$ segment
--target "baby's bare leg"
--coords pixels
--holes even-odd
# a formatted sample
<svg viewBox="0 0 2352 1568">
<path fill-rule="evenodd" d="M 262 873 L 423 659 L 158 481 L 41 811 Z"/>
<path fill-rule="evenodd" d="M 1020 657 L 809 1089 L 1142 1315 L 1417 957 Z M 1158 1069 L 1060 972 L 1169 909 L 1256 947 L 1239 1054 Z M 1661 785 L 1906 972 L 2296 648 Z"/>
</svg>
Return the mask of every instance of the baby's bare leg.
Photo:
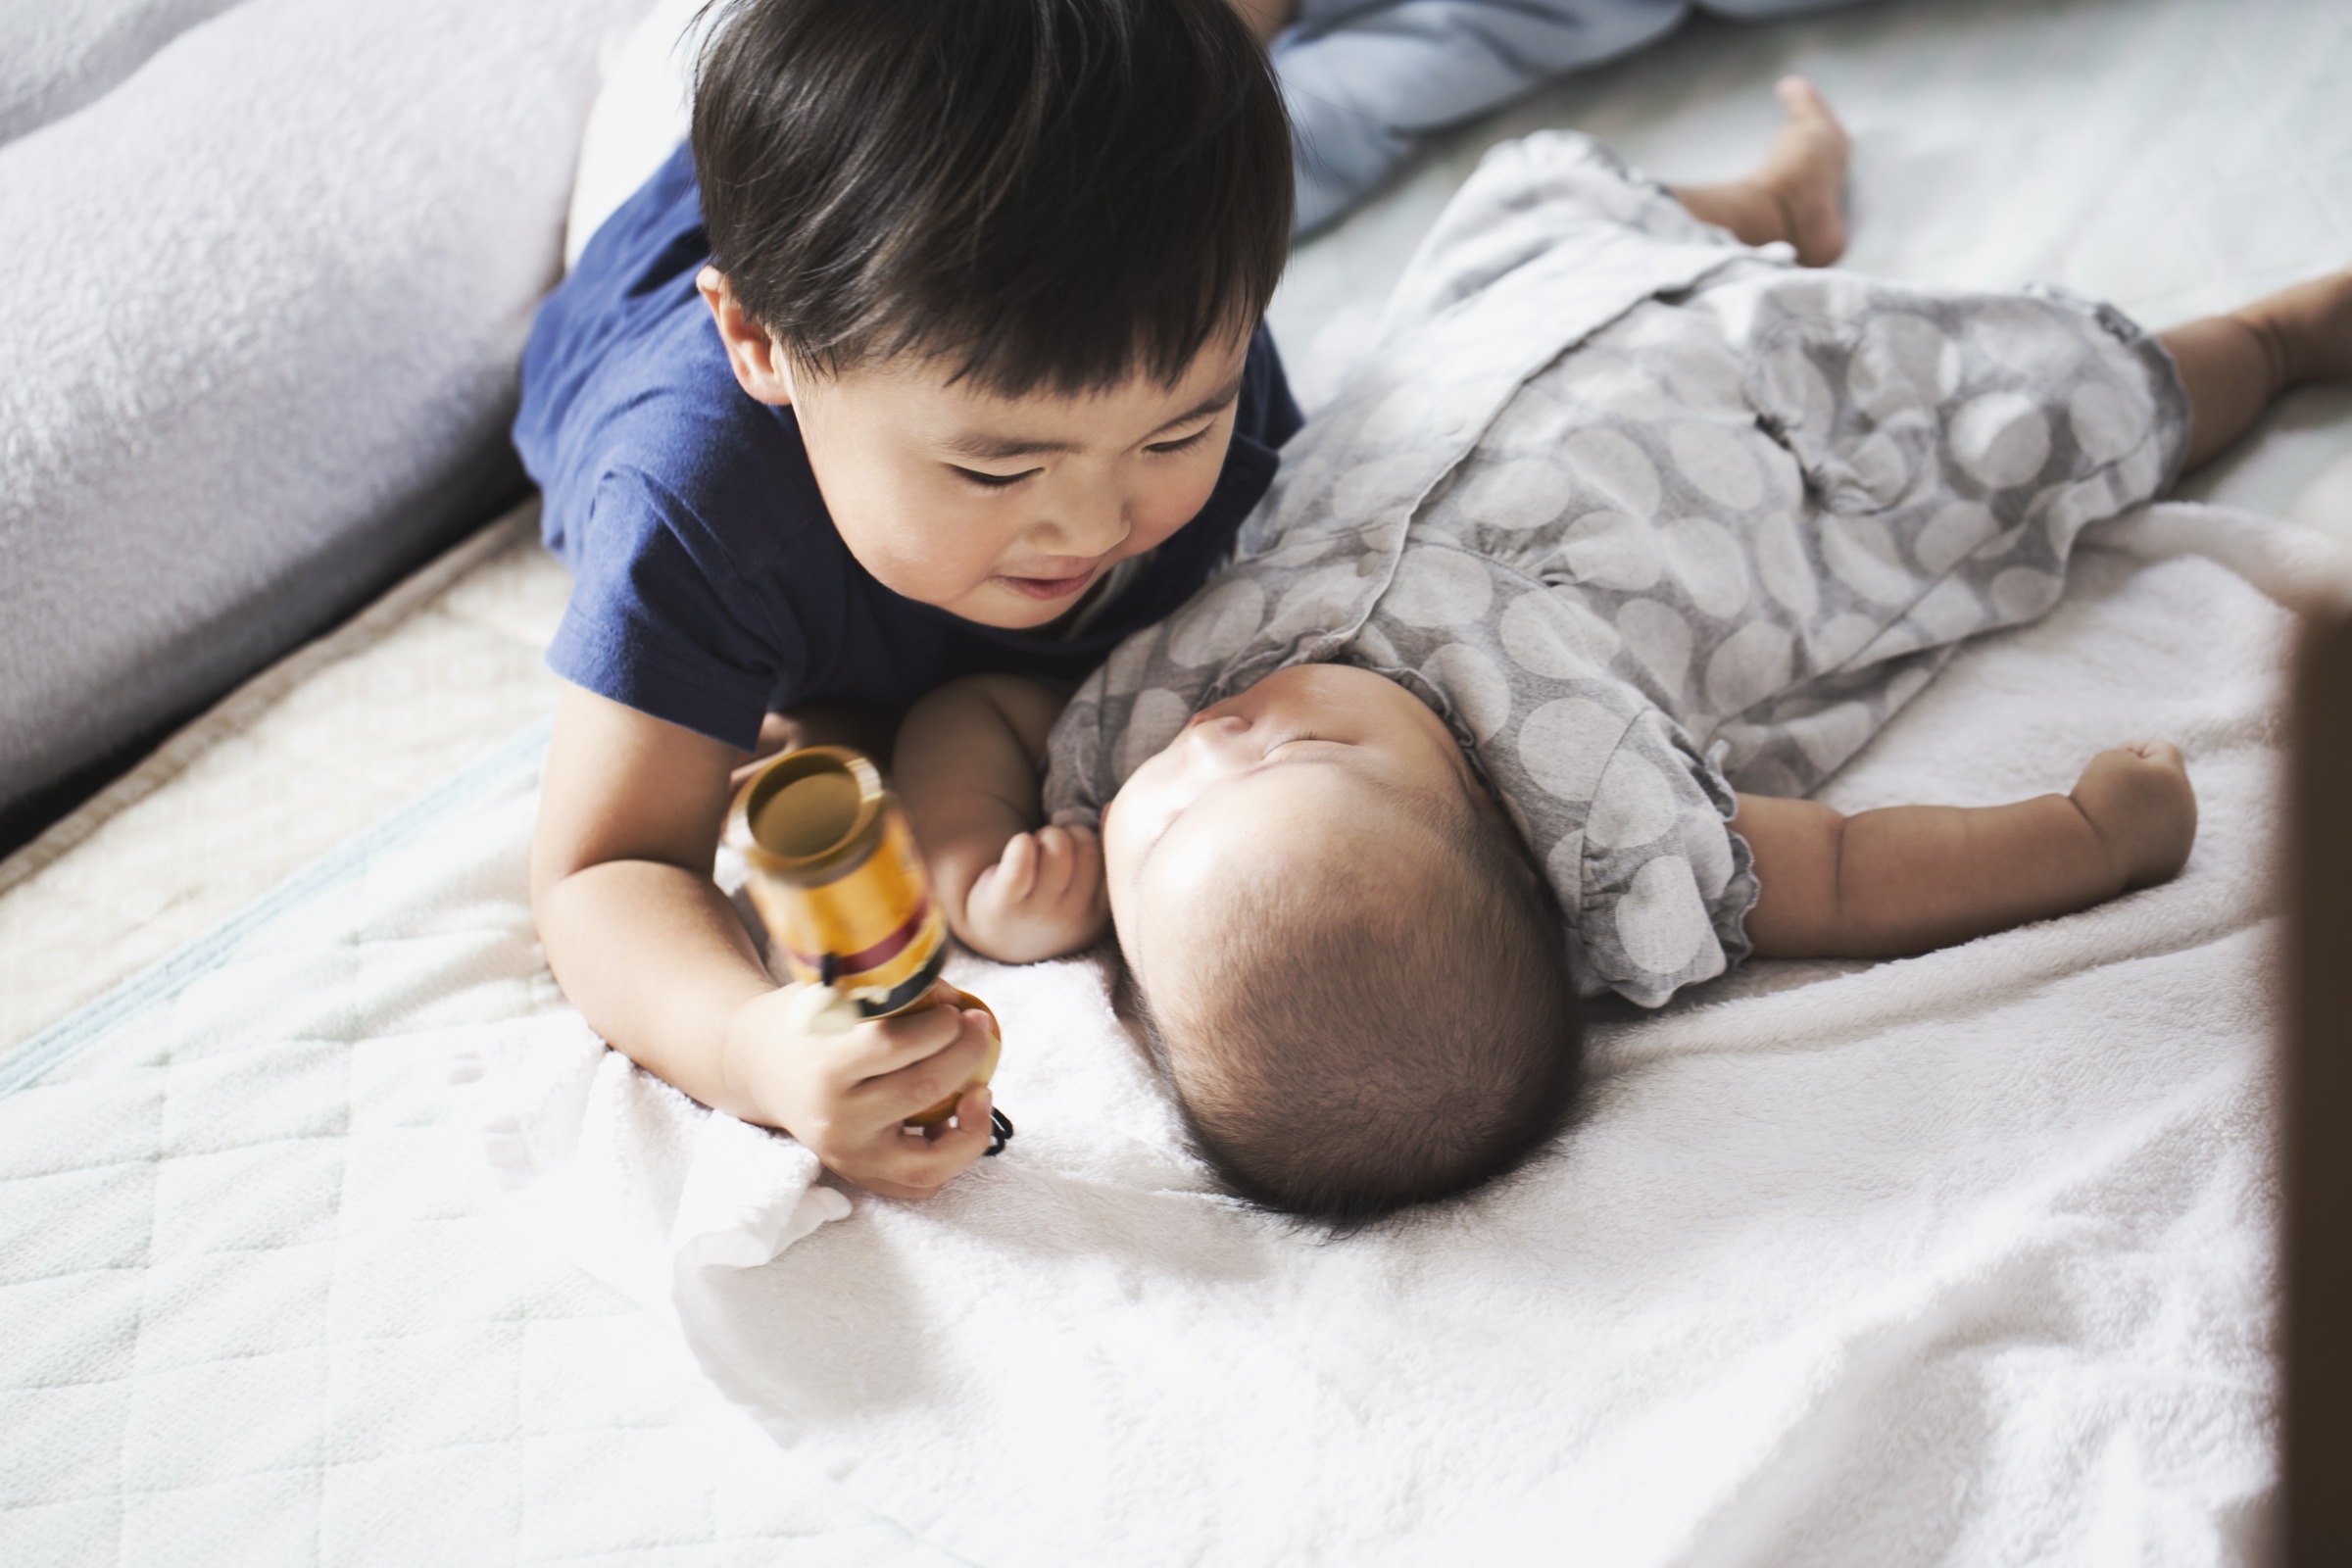
<svg viewBox="0 0 2352 1568">
<path fill-rule="evenodd" d="M 1784 77 L 1775 89 L 1790 116 L 1759 167 L 1746 180 L 1718 185 L 1675 187 L 1673 193 L 1694 217 L 1731 230 L 1742 243 L 1754 246 L 1784 240 L 1793 245 L 1802 266 L 1827 267 L 1843 254 L 1847 238 L 1842 204 L 1849 149 L 1847 136 L 1818 91 L 1801 76 Z"/>
<path fill-rule="evenodd" d="M 2098 755 L 2071 792 L 1994 808 L 1904 807 L 1862 812 L 1850 818 L 1815 802 L 1741 796 L 1733 825 L 1749 843 L 1762 892 L 1744 926 L 1760 956 L 1882 957 L 1915 954 L 2085 907 L 2134 888 L 2168 880 L 2184 864 L 2195 833 L 2196 803 L 2179 751 L 2163 742 L 2141 742 Z"/>
<path fill-rule="evenodd" d="M 2352 378 L 2352 270 L 2287 288 L 2227 315 L 2192 321 L 2159 334 L 2179 368 L 2191 405 L 2191 432 L 2185 466 L 2192 469 L 2239 438 L 2282 391 L 2301 383 Z"/>
</svg>

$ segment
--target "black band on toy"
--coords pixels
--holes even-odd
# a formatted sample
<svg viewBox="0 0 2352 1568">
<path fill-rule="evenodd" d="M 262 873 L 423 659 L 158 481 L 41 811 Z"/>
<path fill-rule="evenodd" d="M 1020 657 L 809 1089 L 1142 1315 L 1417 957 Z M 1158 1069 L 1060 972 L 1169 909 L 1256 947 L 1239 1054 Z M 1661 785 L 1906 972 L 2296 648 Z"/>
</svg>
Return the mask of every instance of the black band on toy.
<svg viewBox="0 0 2352 1568">
<path fill-rule="evenodd" d="M 992 1145 L 984 1153 L 983 1157 L 993 1156 L 1003 1152 L 1015 1133 L 1014 1125 L 1002 1109 L 992 1107 L 991 1114 Z"/>
</svg>

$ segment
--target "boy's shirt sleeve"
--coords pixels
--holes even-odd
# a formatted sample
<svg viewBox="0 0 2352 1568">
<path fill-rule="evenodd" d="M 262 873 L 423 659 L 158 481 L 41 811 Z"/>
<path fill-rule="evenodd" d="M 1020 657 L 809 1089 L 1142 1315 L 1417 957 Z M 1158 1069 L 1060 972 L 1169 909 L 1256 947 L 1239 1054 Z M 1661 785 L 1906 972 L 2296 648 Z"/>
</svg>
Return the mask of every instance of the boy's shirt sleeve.
<svg viewBox="0 0 2352 1568">
<path fill-rule="evenodd" d="M 603 477 L 580 529 L 593 537 L 574 553 L 577 574 L 569 604 L 546 658 L 562 678 L 640 711 L 745 751 L 753 747 L 773 694 L 802 684 L 807 655 L 799 627 L 781 624 L 738 574 L 727 554 L 677 497 L 641 472 L 620 470 Z"/>
</svg>

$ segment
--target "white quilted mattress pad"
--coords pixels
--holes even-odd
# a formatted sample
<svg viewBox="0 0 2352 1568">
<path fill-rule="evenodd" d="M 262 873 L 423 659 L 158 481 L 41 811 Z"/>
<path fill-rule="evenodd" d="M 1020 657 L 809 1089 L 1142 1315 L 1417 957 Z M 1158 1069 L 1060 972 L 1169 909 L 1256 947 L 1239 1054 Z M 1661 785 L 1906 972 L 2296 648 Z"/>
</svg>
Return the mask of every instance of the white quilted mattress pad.
<svg viewBox="0 0 2352 1568">
<path fill-rule="evenodd" d="M 927 1540 L 960 1533 L 868 1484 L 775 1446 L 719 1396 L 662 1320 L 509 1226 L 446 1080 L 448 1050 L 483 1017 L 551 1017 L 563 1007 L 529 936 L 520 870 L 540 735 L 530 730 L 403 810 L 376 794 L 349 845 L 0 1060 L 0 1562 L 755 1562 L 909 1564 L 957 1560 Z M 1670 178 L 1733 174 L 1772 125 L 1769 81 L 1784 69 L 1809 71 L 1845 113 L 1857 138 L 1855 268 L 1987 286 L 2042 279 L 2114 300 L 2159 326 L 2352 258 L 2352 13 L 2325 1 L 1895 0 L 1763 29 L 1702 24 L 1653 54 L 1541 96 L 1446 143 L 1414 175 L 1297 258 L 1274 320 L 1305 401 L 1327 395 L 1412 242 L 1488 141 L 1544 123 L 1577 124 Z M 2258 993 L 2267 916 L 2264 751 L 2277 735 L 2258 693 L 2278 653 L 2276 623 L 2230 654 L 2207 738 L 2243 754 L 2221 797 L 2242 814 L 2216 827 L 2212 1005 Z M 2261 1297 L 2240 1300 L 2243 1340 L 2211 1351 L 2243 1372 L 2251 1425 L 2231 1470 L 2169 1493 L 2205 1525 L 2177 1537 L 2081 1536 L 2045 1544 L 2045 1560 L 2253 1561 L 2264 1497 Z M 2186 1227 L 2223 1280 L 2267 1280 L 2267 1075 L 2243 1050 L 2263 1020 L 2230 1015 L 2215 1030 L 2239 1045 L 2207 1062 L 2232 1114 L 2199 1134 L 2223 1202 Z M 2282 515 L 2352 494 L 2352 394 L 2305 393 L 2191 490 Z M 12 963 L 68 961 L 28 937 L 52 905 L 0 905 Z M 2180 564 L 2147 579 L 2189 618 L 2212 582 Z M 2119 1451 L 2085 1472 L 2116 1494 L 2160 1487 Z M 300 688 L 300 701 L 362 704 L 326 670 Z M 1717 1540 L 1652 1561 L 1757 1560 Z M 1756 994 L 1830 981 L 1836 974 L 1763 971 Z M 1965 1560 L 2022 1560 L 2028 1543 L 1975 1542 Z M 240 788 L 228 759 L 209 789 Z M 2164 993 L 2194 1004 L 2193 975 Z"/>
</svg>

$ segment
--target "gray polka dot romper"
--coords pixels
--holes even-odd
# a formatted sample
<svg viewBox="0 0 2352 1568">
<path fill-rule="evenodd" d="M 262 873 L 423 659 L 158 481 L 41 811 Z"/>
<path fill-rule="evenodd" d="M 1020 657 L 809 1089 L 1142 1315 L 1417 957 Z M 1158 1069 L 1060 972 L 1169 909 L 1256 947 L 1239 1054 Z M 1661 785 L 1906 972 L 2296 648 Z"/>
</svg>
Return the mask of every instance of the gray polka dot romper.
<svg viewBox="0 0 2352 1568">
<path fill-rule="evenodd" d="M 1399 681 L 1445 717 L 1512 816 L 1567 914 L 1580 987 L 1653 1006 L 1747 955 L 1741 923 L 1757 893 L 1746 846 L 1728 827 L 1734 792 L 1803 795 L 1852 756 L 1967 637 L 2048 612 L 2079 529 L 2154 496 L 2181 460 L 2187 403 L 2164 350 L 2117 312 L 2051 295 L 1972 295 L 1795 269 L 1784 247 L 1742 248 L 1586 137 L 1555 131 L 1495 149 L 1448 209 L 1400 282 L 1366 368 L 1288 447 L 1280 480 L 1242 532 L 1237 560 L 1177 615 L 1132 638 L 1078 691 L 1053 736 L 1045 797 L 1055 821 L 1087 821 L 1194 711 L 1299 662 L 1350 662 Z"/>
</svg>

